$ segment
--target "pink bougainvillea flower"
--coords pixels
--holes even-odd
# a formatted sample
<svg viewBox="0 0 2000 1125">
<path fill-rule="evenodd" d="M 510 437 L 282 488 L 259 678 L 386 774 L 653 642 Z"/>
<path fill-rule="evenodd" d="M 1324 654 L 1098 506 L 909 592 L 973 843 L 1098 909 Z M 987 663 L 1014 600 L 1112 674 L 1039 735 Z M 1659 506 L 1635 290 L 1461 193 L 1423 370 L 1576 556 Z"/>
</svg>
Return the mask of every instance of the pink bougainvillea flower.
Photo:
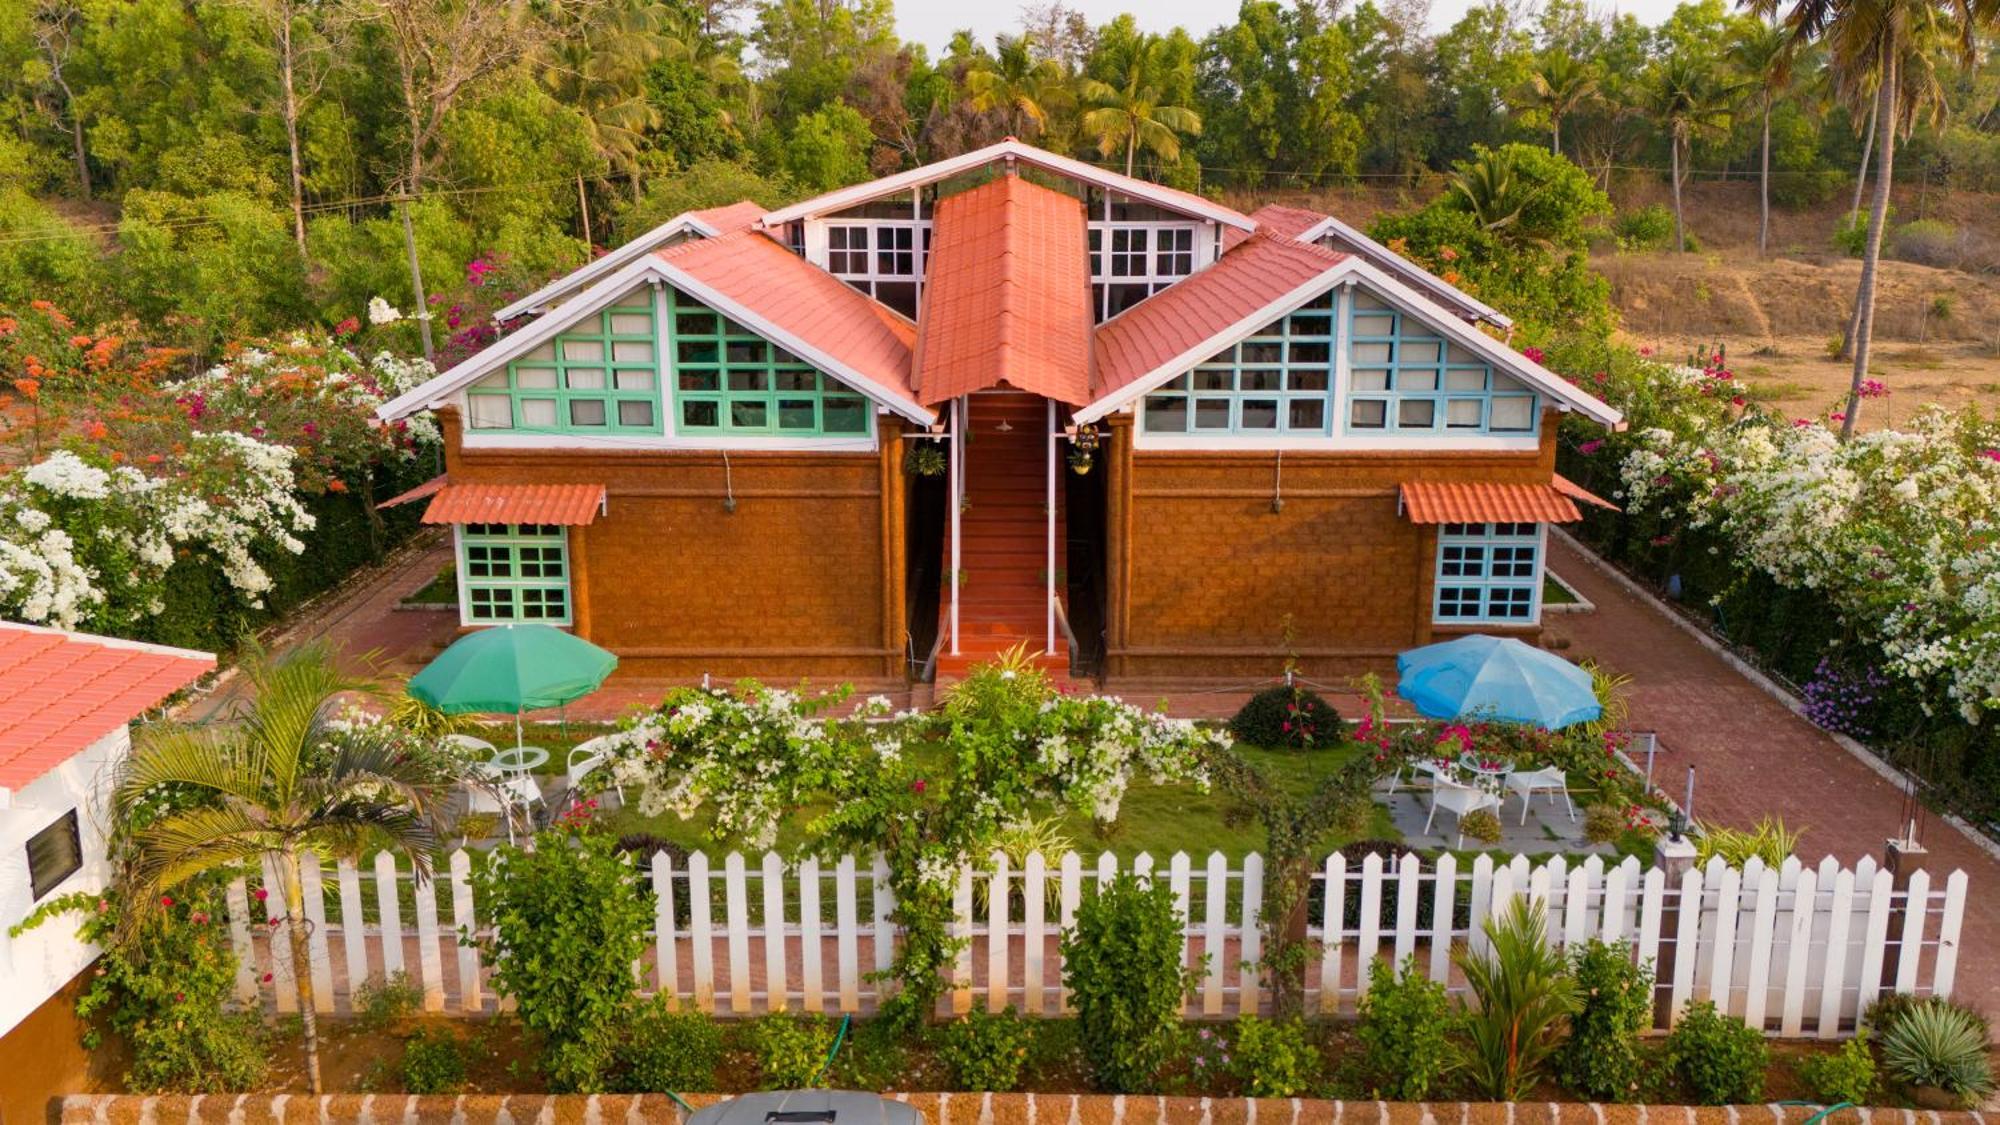
<svg viewBox="0 0 2000 1125">
<path fill-rule="evenodd" d="M 264 888 L 259 888 L 254 893 L 255 899 L 261 902 L 268 898 L 268 890 Z"/>
<path fill-rule="evenodd" d="M 171 896 L 162 895 L 159 901 L 162 907 L 170 907 L 173 905 L 174 901 Z"/>
<path fill-rule="evenodd" d="M 1531 361 L 1539 364 L 1544 361 L 1546 353 L 1539 347 L 1530 346 L 1522 349 L 1522 355 Z"/>
<path fill-rule="evenodd" d="M 1603 447 L 1605 443 L 1602 439 L 1593 439 L 1580 444 L 1578 447 L 1579 452 L 1587 455 L 1593 454 Z"/>
<path fill-rule="evenodd" d="M 912 791 L 917 794 L 922 795 L 926 790 L 926 781 L 923 779 L 917 779 L 912 784 Z"/>
</svg>

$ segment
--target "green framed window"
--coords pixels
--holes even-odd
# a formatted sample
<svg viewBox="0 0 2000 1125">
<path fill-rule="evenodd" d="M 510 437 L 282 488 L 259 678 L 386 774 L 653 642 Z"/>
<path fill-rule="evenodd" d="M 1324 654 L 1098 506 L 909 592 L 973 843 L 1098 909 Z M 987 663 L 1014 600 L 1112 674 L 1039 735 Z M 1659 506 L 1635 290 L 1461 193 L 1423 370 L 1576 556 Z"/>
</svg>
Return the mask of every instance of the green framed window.
<svg viewBox="0 0 2000 1125">
<path fill-rule="evenodd" d="M 1411 317 L 1362 289 L 1355 289 L 1349 315 L 1350 384 L 1344 425 L 1347 433 L 1434 433 L 1530 435 L 1537 431 L 1540 411 L 1537 394 L 1462 346 L 1452 343 Z"/>
<path fill-rule="evenodd" d="M 1531 624 L 1538 619 L 1541 580 L 1542 526 L 1535 523 L 1440 524 L 1434 603 L 1434 622 L 1447 623 Z"/>
<path fill-rule="evenodd" d="M 674 292 L 669 329 L 677 432 L 684 434 L 721 434 L 862 437 L 872 434 L 872 411 L 865 397 L 689 295 Z"/>
<path fill-rule="evenodd" d="M 554 625 L 571 623 L 571 597 L 566 528 L 549 525 L 466 524 L 459 531 L 459 578 L 463 622 L 473 624 L 535 621 Z"/>
<path fill-rule="evenodd" d="M 651 288 L 641 287 L 468 388 L 468 423 L 470 428 L 577 434 L 661 434 L 662 419 L 654 305 Z"/>
<path fill-rule="evenodd" d="M 1330 292 L 1319 297 L 1145 396 L 1142 425 L 1147 433 L 1264 435 L 1279 434 L 1326 435 L 1331 427 L 1330 391 L 1334 367 L 1334 297 Z"/>
</svg>

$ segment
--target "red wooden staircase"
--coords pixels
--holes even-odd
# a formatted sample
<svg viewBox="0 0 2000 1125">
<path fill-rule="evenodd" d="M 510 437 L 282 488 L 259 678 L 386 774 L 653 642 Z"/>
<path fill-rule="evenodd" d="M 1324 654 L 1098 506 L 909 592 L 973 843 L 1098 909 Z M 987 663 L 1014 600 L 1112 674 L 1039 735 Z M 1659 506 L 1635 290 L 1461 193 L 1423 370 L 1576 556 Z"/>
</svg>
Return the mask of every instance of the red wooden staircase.
<svg viewBox="0 0 2000 1125">
<path fill-rule="evenodd" d="M 961 518 L 960 653 L 950 654 L 950 529 L 948 521 L 945 542 L 945 582 L 940 601 L 941 633 L 947 638 L 936 667 L 939 686 L 960 678 L 974 665 L 988 663 L 1016 645 L 1037 656 L 1036 663 L 1059 682 L 1066 682 L 1071 658 L 1066 640 L 1058 628 L 1053 651 L 1047 651 L 1047 468 L 1049 424 L 1046 401 L 1039 396 L 1016 392 L 983 392 L 970 396 L 965 441 L 965 504 Z M 1066 543 L 1061 499 L 1058 488 L 1055 543 Z"/>
</svg>

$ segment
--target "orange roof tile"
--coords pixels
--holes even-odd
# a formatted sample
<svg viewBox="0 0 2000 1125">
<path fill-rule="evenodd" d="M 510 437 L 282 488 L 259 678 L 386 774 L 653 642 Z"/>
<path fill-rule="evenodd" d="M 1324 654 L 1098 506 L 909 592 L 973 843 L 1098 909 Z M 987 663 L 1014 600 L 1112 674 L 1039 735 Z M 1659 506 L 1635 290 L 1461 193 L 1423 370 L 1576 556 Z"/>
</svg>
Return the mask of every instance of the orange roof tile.
<svg viewBox="0 0 2000 1125">
<path fill-rule="evenodd" d="M 929 405 L 1002 384 L 1078 406 L 1090 401 L 1092 316 L 1087 227 L 1082 201 L 1008 174 L 938 201 L 916 353 L 916 385 L 921 403 Z"/>
<path fill-rule="evenodd" d="M 1552 485 L 1557 491 L 1574 500 L 1612 511 L 1622 511 L 1616 504 L 1597 495 L 1559 474 L 1555 474 L 1552 479 Z"/>
<path fill-rule="evenodd" d="M 0 621 L 0 787 L 18 791 L 214 668 L 216 660 L 209 654 Z"/>
<path fill-rule="evenodd" d="M 424 499 L 434 495 L 446 486 L 447 478 L 443 473 L 425 482 L 376 505 L 377 509 L 394 507 Z"/>
<path fill-rule="evenodd" d="M 738 305 L 894 394 L 913 401 L 910 383 L 913 328 L 893 315 L 881 316 L 878 303 L 761 233 L 740 231 L 709 239 L 691 241 L 657 252 L 658 258 L 720 296 Z"/>
<path fill-rule="evenodd" d="M 765 211 L 764 207 L 752 200 L 745 199 L 729 204 L 690 212 L 691 216 L 723 234 L 749 229 L 760 220 Z"/>
<path fill-rule="evenodd" d="M 1257 232 L 1270 234 L 1285 238 L 1296 238 L 1327 218 L 1325 214 L 1309 209 L 1270 204 L 1253 211 L 1250 216 L 1257 224 Z M 1232 229 L 1223 231 L 1223 244 L 1226 252 L 1251 236 L 1249 232 Z"/>
<path fill-rule="evenodd" d="M 1098 399 L 1152 373 L 1170 362 L 1227 334 L 1230 330 L 1344 260 L 1344 255 L 1260 231 L 1213 264 L 1097 327 L 1095 338 Z"/>
<path fill-rule="evenodd" d="M 606 490 L 603 484 L 446 484 L 423 512 L 422 522 L 428 524 L 497 523 L 501 524 L 588 525 L 596 519 L 605 504 Z"/>
<path fill-rule="evenodd" d="M 1411 523 L 1572 522 L 1582 518 L 1575 504 L 1553 485 L 1487 482 L 1455 482 L 1415 481 L 1400 484 L 1403 513 Z"/>
</svg>

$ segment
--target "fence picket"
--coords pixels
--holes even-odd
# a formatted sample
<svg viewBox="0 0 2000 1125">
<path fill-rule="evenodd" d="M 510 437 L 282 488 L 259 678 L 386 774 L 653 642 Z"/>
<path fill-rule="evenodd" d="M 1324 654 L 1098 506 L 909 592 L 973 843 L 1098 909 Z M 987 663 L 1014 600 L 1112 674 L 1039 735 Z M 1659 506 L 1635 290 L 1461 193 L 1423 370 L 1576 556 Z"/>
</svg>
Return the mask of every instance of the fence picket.
<svg viewBox="0 0 2000 1125">
<path fill-rule="evenodd" d="M 1225 961 L 1222 952 L 1225 946 L 1227 898 L 1227 861 L 1220 851 L 1210 853 L 1206 868 L 1203 946 L 1207 962 L 1202 998 L 1202 1013 L 1209 1016 L 1221 1015 L 1223 1008 Z"/>
<path fill-rule="evenodd" d="M 821 873 L 817 857 L 805 857 L 798 866 L 802 1008 L 808 1012 L 822 1012 L 826 1009 L 822 959 L 822 940 Z"/>
<path fill-rule="evenodd" d="M 1563 896 L 1563 943 L 1565 948 L 1582 944 L 1590 931 L 1589 910 L 1593 881 L 1590 867 L 1586 865 L 1571 869 L 1565 882 Z M 1594 862 L 1598 857 L 1591 857 Z"/>
<path fill-rule="evenodd" d="M 1897 992 L 1910 993 L 1916 990 L 1929 902 L 1929 876 L 1927 871 L 1919 870 L 1913 873 L 1908 884 L 1904 913 L 1904 924 L 1898 949 L 1895 988 Z"/>
<path fill-rule="evenodd" d="M 1724 1013 L 1733 1014 L 1732 991 L 1739 908 L 1739 894 L 1743 873 L 1719 860 L 1710 863 L 1710 876 L 1719 875 L 1717 882 L 1716 926 L 1709 981 L 1709 999 Z"/>
<path fill-rule="evenodd" d="M 1674 939 L 1676 955 L 1674 975 L 1670 997 L 1670 1021 L 1676 1023 L 1693 997 L 1698 972 L 1700 956 L 1699 944 L 1700 924 L 1706 893 L 1702 869 L 1691 867 L 1682 874 Z"/>
<path fill-rule="evenodd" d="M 229 932 L 232 949 L 236 959 L 235 994 L 238 1004 L 248 1007 L 256 1004 L 260 995 L 246 881 L 239 877 L 231 882 L 226 889 L 225 898 L 229 921 Z"/>
<path fill-rule="evenodd" d="M 770 1012 L 786 1011 L 789 1007 L 788 992 L 787 936 L 784 911 L 785 891 L 784 881 L 785 869 L 782 859 L 773 852 L 767 851 L 761 861 L 763 912 L 762 932 L 764 939 L 766 986 L 765 1011 Z"/>
<path fill-rule="evenodd" d="M 1320 973 L 1320 1009 L 1323 1014 L 1334 1015 L 1339 1013 L 1342 989 L 1341 980 L 1341 953 L 1344 943 L 1345 857 L 1336 851 L 1326 858 L 1323 871 L 1324 887 L 1322 906 L 1322 951 Z"/>
<path fill-rule="evenodd" d="M 710 861 L 704 852 L 696 851 L 688 859 L 691 967 L 694 976 L 693 999 L 695 1010 L 709 1014 L 717 1014 L 714 962 L 712 893 Z"/>
<path fill-rule="evenodd" d="M 997 849 L 991 856 L 993 869 L 988 881 L 987 962 L 987 1011 L 992 1012 L 1002 1011 L 1009 1004 L 1009 924 L 1010 870 L 1007 856 Z"/>
<path fill-rule="evenodd" d="M 336 877 L 339 888 L 340 916 L 345 977 L 348 983 L 348 1011 L 353 1012 L 353 992 L 369 979 L 365 920 L 363 914 L 359 869 L 351 859 L 341 857 L 336 864 Z"/>
<path fill-rule="evenodd" d="M 1640 894 L 1639 918 L 1637 940 L 1637 955 L 1641 964 L 1651 963 L 1657 966 L 1666 890 L 1666 874 L 1663 869 L 1653 868 L 1645 873 Z"/>
<path fill-rule="evenodd" d="M 1485 953 L 1487 946 L 1487 940 L 1483 928 L 1483 921 L 1491 912 L 1494 871 L 1494 864 L 1490 855 L 1482 854 L 1474 859 L 1469 904 L 1469 922 L 1468 943 L 1469 951 L 1476 955 Z M 1433 980 L 1443 980 L 1434 974 Z"/>
<path fill-rule="evenodd" d="M 853 855 L 843 855 L 836 868 L 836 940 L 840 1011 L 851 1013 L 859 1010 L 859 996 L 857 886 L 857 870 Z"/>
<path fill-rule="evenodd" d="M 1059 911 L 1059 924 L 1062 932 L 1066 933 L 1071 930 L 1080 901 L 1082 877 L 1081 860 L 1073 850 L 1064 855 L 1060 864 Z M 1058 961 L 1057 1009 L 1060 1014 L 1069 1014 L 1071 1008 L 1068 989 L 1061 984 L 1061 961 L 1059 952 Z"/>
<path fill-rule="evenodd" d="M 394 856 L 385 851 L 376 854 L 373 864 L 377 896 L 382 970 L 385 981 L 396 974 L 404 972 L 404 939 L 398 890 L 398 874 Z"/>
<path fill-rule="evenodd" d="M 749 963 L 749 940 L 747 870 L 745 861 L 740 852 L 732 850 L 724 858 L 724 900 L 731 1011 L 738 1014 L 748 1013 L 752 1007 L 752 994 Z"/>
<path fill-rule="evenodd" d="M 477 925 L 472 892 L 469 884 L 470 858 L 462 848 L 454 851 L 449 860 L 449 875 L 452 894 L 454 928 L 462 939 L 472 936 Z M 466 1010 L 482 1010 L 484 1005 L 480 976 L 480 961 L 476 948 L 461 940 L 457 944 L 457 964 L 460 1004 Z"/>
<path fill-rule="evenodd" d="M 1865 924 L 1856 1008 L 1857 1018 L 1873 1004 L 1880 993 L 1883 962 L 1886 949 L 1893 877 L 1886 869 L 1874 869 L 1867 881 L 1867 915 Z M 1857 892 L 1862 885 L 1862 865 L 1857 865 L 1856 882 Z"/>
<path fill-rule="evenodd" d="M 1185 851 L 1178 851 L 1170 858 L 1169 871 L 1169 888 L 1174 898 L 1182 932 L 1185 933 L 1190 923 L 1189 902 L 1191 890 L 1191 860 Z"/>
<path fill-rule="evenodd" d="M 890 881 L 890 870 L 885 856 L 879 852 L 874 854 L 871 863 L 871 914 L 873 933 L 873 959 L 876 973 L 885 975 L 877 987 L 878 999 L 885 999 L 893 993 L 894 986 L 886 977 L 894 961 L 895 925 L 891 918 L 894 911 L 894 896 Z"/>
<path fill-rule="evenodd" d="M 1752 886 L 1754 905 L 1742 1018 L 1752 1028 L 1763 1030 L 1768 1002 L 1780 877 L 1778 871 L 1760 865 L 1753 859 L 1745 868 L 1745 883 Z"/>
<path fill-rule="evenodd" d="M 1240 908 L 1241 926 L 1238 1014 L 1255 1014 L 1260 1010 L 1261 982 L 1261 932 L 1260 925 L 1263 889 L 1263 861 L 1260 855 L 1253 853 L 1243 859 Z"/>
<path fill-rule="evenodd" d="M 1415 853 L 1403 855 L 1397 870 L 1396 930 L 1393 947 L 1393 966 L 1399 974 L 1407 957 L 1413 956 L 1418 927 L 1418 893 L 1422 862 Z"/>
<path fill-rule="evenodd" d="M 263 888 L 266 893 L 264 904 L 271 939 L 268 944 L 275 1003 L 277 1011 L 282 1014 L 298 1012 L 296 979 L 294 975 L 293 951 L 285 923 L 286 918 L 284 884 L 274 860 L 267 855 L 262 862 Z"/>
<path fill-rule="evenodd" d="M 416 881 L 414 892 L 418 945 L 418 964 L 425 1011 L 441 1011 L 446 1006 L 442 974 L 442 958 L 439 942 L 440 931 L 434 877 Z"/>
<path fill-rule="evenodd" d="M 334 1011 L 333 978 L 327 929 L 322 861 L 317 853 L 308 851 L 299 858 L 303 912 L 308 924 L 308 946 L 309 966 L 314 992 L 314 1008 L 318 1013 L 329 1014 Z"/>
<path fill-rule="evenodd" d="M 1430 980 L 1442 983 L 1449 980 L 1450 959 L 1453 943 L 1457 873 L 1457 859 L 1449 853 L 1445 853 L 1436 862 L 1429 973 Z"/>
<path fill-rule="evenodd" d="M 1023 994 L 1022 1009 L 1031 1016 L 1039 1017 L 1046 1014 L 1045 993 L 1046 892 L 1048 879 L 1046 860 L 1041 851 L 1033 851 L 1026 857 L 1023 875 Z M 1184 869 L 1180 873 L 1184 880 Z"/>
<path fill-rule="evenodd" d="M 1816 1037 L 1828 1040 L 1837 1036 L 1842 1015 L 1845 986 L 1845 971 L 1849 956 L 1849 931 L 1853 911 L 1854 877 L 1851 871 L 1840 871 L 1834 878 L 1818 1011 Z"/>
<path fill-rule="evenodd" d="M 1955 985 L 1955 972 L 1966 901 L 1968 877 L 1962 869 L 1953 871 L 1946 881 L 1945 902 L 1940 924 L 1938 948 L 1933 970 L 1932 994 L 1949 999 Z"/>
<path fill-rule="evenodd" d="M 1789 1038 L 1798 1038 L 1802 1034 L 1806 987 L 1809 966 L 1807 952 L 1811 948 L 1816 916 L 1817 872 L 1807 870 L 1800 872 L 1794 885 L 1793 900 L 1788 936 L 1781 1010 L 1781 1034 Z"/>
<path fill-rule="evenodd" d="M 1357 998 L 1367 994 L 1370 974 L 1379 947 L 1383 858 L 1377 853 L 1371 853 L 1363 859 L 1361 875 L 1360 910 L 1355 966 Z"/>
<path fill-rule="evenodd" d="M 666 848 L 654 851 L 651 862 L 652 879 L 656 897 L 655 942 L 656 989 L 671 1011 L 680 1007 L 676 921 L 676 899 L 672 869 L 673 859 Z"/>
<path fill-rule="evenodd" d="M 1599 936 L 1606 942 L 1615 942 L 1624 938 L 1627 913 L 1627 882 L 1631 874 L 1627 867 L 1621 864 L 1606 874 L 1604 880 Z"/>
<path fill-rule="evenodd" d="M 973 897 L 972 874 L 969 868 L 962 868 L 954 892 L 954 913 L 953 934 L 958 940 L 958 949 L 953 962 L 950 1002 L 953 1013 L 962 1016 L 970 1012 L 972 995 L 972 975 Z"/>
</svg>

